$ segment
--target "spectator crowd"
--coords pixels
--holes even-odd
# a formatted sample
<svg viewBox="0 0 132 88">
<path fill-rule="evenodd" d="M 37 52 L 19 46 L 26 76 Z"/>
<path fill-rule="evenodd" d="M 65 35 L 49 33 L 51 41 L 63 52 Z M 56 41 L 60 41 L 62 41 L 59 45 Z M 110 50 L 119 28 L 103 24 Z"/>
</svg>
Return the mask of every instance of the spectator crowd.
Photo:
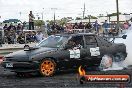
<svg viewBox="0 0 132 88">
<path fill-rule="evenodd" d="M 115 23 L 111 23 L 111 24 L 106 21 L 108 20 L 105 20 L 105 22 L 101 24 L 99 24 L 97 20 L 93 23 L 89 23 L 91 22 L 85 23 L 81 23 L 83 22 L 71 24 L 70 23 L 65 25 L 66 26 L 62 26 L 55 23 L 56 24 L 51 25 L 47 24 L 43 29 L 45 29 L 47 31 L 48 35 L 54 34 L 58 33 L 71 32 L 75 29 L 81 29 L 85 30 L 86 33 L 90 32 L 99 34 L 101 33 L 108 34 L 116 33 L 119 31 L 117 30 L 116 29 L 116 25 Z M 36 29 L 32 30 L 28 30 L 28 28 L 25 32 L 24 28 L 24 24 L 20 24 L 20 23 L 17 25 L 13 25 L 12 23 L 8 26 L 6 23 L 3 28 L 4 32 L 4 43 L 7 44 L 15 44 L 17 43 L 22 44 L 26 43 L 39 42 L 46 37 L 42 32 L 42 30 L 40 31 L 34 30 Z M 120 31 L 127 30 L 130 26 L 130 24 L 126 21 L 123 25 L 122 23 L 122 28 L 120 29 L 124 29 Z M 101 30 L 102 28 L 103 30 L 104 31 L 100 32 Z"/>
<path fill-rule="evenodd" d="M 129 22 L 127 21 L 123 23 L 121 23 L 119 24 L 119 28 L 117 28 L 117 26 L 116 22 L 114 22 L 108 23 L 106 19 L 105 22 L 101 23 L 98 23 L 97 19 L 96 21 L 92 23 L 88 22 L 90 23 L 81 23 L 83 22 L 72 24 L 67 24 L 66 27 L 66 31 L 70 31 L 70 32 L 74 30 L 75 29 L 82 29 L 86 31 L 84 32 L 91 32 L 96 34 L 100 34 L 101 33 L 107 35 L 118 35 L 120 29 L 121 30 L 121 32 L 125 31 L 131 26 Z"/>
<path fill-rule="evenodd" d="M 132 27 L 130 23 L 127 21 L 124 23 L 120 25 L 117 25 L 116 22 L 114 22 L 108 23 L 106 19 L 105 22 L 101 23 L 98 23 L 97 19 L 95 22 L 90 22 L 90 21 L 86 23 L 81 22 L 79 23 L 69 23 L 62 25 L 60 25 L 54 22 L 53 24 L 48 24 L 50 23 L 45 24 L 44 28 L 41 29 L 41 31 L 35 30 L 34 26 L 34 22 L 35 18 L 32 12 L 33 11 L 30 11 L 29 16 L 29 29 L 25 30 L 24 29 L 26 25 L 25 21 L 23 24 L 19 23 L 20 24 L 15 25 L 11 23 L 9 26 L 6 23 L 3 28 L 4 32 L 4 39 L 3 37 L 4 42 L 2 43 L 7 44 L 14 44 L 18 43 L 22 44 L 26 43 L 39 42 L 46 37 L 48 36 L 46 35 L 50 35 L 58 33 L 66 33 L 64 32 L 70 33 L 74 33 L 74 30 L 80 30 L 80 29 L 84 31 L 82 32 L 87 32 L 87 33 L 91 32 L 100 35 L 98 34 L 102 33 L 106 35 L 118 35 L 119 31 L 119 28 L 117 28 L 118 26 L 122 27 L 120 28 L 121 32 L 128 29 L 131 26 Z M 131 21 L 132 23 L 132 19 L 130 19 Z"/>
<path fill-rule="evenodd" d="M 18 43 L 21 44 L 34 42 L 38 42 L 42 40 L 43 38 L 44 40 L 44 36 L 41 31 L 36 31 L 22 30 L 24 29 L 23 25 L 20 24 L 20 23 L 16 26 L 15 26 L 11 23 L 8 27 L 6 23 L 3 28 L 4 32 L 4 43 L 7 44 L 14 44 Z"/>
</svg>

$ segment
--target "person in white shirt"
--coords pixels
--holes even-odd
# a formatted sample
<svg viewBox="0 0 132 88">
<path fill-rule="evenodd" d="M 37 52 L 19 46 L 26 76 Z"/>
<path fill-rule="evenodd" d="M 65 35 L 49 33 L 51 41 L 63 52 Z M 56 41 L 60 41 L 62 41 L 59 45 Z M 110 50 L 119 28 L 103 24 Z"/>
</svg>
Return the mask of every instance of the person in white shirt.
<svg viewBox="0 0 132 88">
<path fill-rule="evenodd" d="M 43 40 L 44 38 L 44 36 L 41 31 L 38 31 L 37 35 L 36 33 L 36 38 L 37 42 L 39 42 Z"/>
</svg>

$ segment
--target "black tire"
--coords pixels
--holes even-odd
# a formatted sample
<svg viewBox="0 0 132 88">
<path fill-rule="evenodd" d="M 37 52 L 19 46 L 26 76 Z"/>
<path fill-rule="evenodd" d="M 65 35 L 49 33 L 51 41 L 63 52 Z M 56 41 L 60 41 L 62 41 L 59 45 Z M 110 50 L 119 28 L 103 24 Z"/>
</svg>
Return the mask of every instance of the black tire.
<svg viewBox="0 0 132 88">
<path fill-rule="evenodd" d="M 123 53 L 118 53 L 114 56 L 114 60 L 112 61 L 117 62 L 124 61 L 126 57 L 125 56 Z"/>
<path fill-rule="evenodd" d="M 55 74 L 56 70 L 56 62 L 52 59 L 43 59 L 40 64 L 39 69 L 40 74 L 43 76 L 50 77 L 48 76 L 53 76 Z"/>
</svg>

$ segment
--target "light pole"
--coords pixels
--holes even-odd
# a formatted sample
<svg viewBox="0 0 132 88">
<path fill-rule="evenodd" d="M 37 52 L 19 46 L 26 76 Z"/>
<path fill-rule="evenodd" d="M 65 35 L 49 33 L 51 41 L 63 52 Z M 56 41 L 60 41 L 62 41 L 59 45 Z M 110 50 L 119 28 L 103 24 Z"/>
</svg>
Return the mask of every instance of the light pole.
<svg viewBox="0 0 132 88">
<path fill-rule="evenodd" d="M 119 7 L 118 0 L 116 0 L 116 4 L 117 16 L 117 29 L 119 32 Z"/>
<path fill-rule="evenodd" d="M 107 20 L 110 24 L 110 14 L 109 16 L 108 12 L 106 12 L 107 16 Z"/>
<path fill-rule="evenodd" d="M 40 18 L 38 12 L 36 15 L 39 21 Z"/>
<path fill-rule="evenodd" d="M 22 12 L 19 12 L 21 18 L 21 16 Z"/>
<path fill-rule="evenodd" d="M 43 12 L 44 14 L 43 10 L 41 14 L 42 14 L 42 20 L 44 20 L 43 17 Z M 44 8 L 43 9 L 44 11 Z"/>
<path fill-rule="evenodd" d="M 86 18 L 85 17 L 85 8 L 86 10 L 85 6 L 85 2 L 83 8 L 80 9 L 83 10 L 82 13 L 82 19 Z"/>
<path fill-rule="evenodd" d="M 88 15 L 89 20 L 89 24 L 90 22 L 91 15 Z"/>
<path fill-rule="evenodd" d="M 55 17 L 56 13 L 55 15 L 55 10 L 57 10 L 57 8 L 52 8 L 50 9 L 54 11 L 54 27 L 55 25 L 55 21 L 56 23 L 55 19 L 56 15 Z"/>
<path fill-rule="evenodd" d="M 130 20 L 132 23 L 132 13 L 130 13 Z"/>
<path fill-rule="evenodd" d="M 107 16 L 107 22 L 108 20 L 108 12 L 106 12 Z"/>
<path fill-rule="evenodd" d="M 20 20 L 21 20 L 21 16 L 22 12 L 19 12 L 20 16 Z"/>
<path fill-rule="evenodd" d="M 83 20 L 85 16 L 85 11 L 86 7 L 85 9 L 85 4 L 84 2 L 84 6 L 83 15 Z"/>
</svg>

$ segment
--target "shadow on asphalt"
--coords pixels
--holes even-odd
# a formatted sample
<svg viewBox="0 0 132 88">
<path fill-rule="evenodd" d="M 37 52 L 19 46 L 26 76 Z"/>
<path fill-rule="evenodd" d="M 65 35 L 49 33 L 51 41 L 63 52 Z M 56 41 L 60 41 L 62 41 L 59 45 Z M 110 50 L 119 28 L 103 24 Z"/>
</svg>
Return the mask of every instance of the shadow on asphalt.
<svg viewBox="0 0 132 88">
<path fill-rule="evenodd" d="M 11 79 L 18 78 L 23 79 L 30 78 L 34 78 L 39 77 L 37 78 L 42 77 L 44 76 L 42 76 L 38 73 L 24 73 L 20 75 L 15 74 L 17 73 L 7 71 L 3 71 L 1 72 L 0 73 L 0 77 L 5 78 Z M 112 73 L 116 74 L 123 74 L 121 73 L 125 74 L 129 74 L 130 71 L 132 71 L 132 66 L 128 66 L 128 68 L 123 70 L 118 71 L 118 73 L 117 72 L 116 70 L 112 71 L 100 71 L 94 67 L 95 68 L 89 68 L 85 69 L 86 71 L 86 73 L 91 74 L 108 74 Z M 74 70 L 72 70 L 62 71 L 56 72 L 55 75 L 51 76 L 52 77 L 68 76 L 72 74 L 75 74 L 73 75 L 78 74 L 78 69 Z M 0 68 L 1 69 L 3 70 L 3 68 Z"/>
</svg>

